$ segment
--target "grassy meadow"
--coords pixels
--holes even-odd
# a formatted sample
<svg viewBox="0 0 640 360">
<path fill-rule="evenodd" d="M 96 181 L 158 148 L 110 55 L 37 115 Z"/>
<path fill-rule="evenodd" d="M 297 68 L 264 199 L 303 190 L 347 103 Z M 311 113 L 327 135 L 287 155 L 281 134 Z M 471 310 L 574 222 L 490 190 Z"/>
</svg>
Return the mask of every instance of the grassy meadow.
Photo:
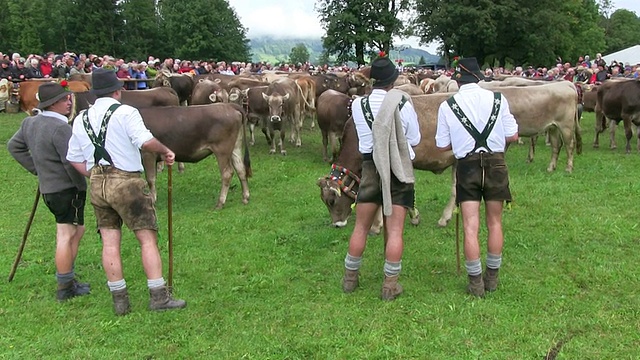
<svg viewBox="0 0 640 360">
<path fill-rule="evenodd" d="M 270 155 L 262 133 L 251 150 L 253 173 L 250 204 L 242 205 L 240 183 L 235 176 L 224 210 L 214 211 L 221 183 L 214 158 L 187 165 L 185 173 L 173 175 L 174 275 L 175 295 L 188 301 L 186 310 L 159 313 L 147 311 L 148 295 L 137 242 L 130 231 L 124 230 L 122 254 L 133 312 L 126 317 L 115 317 L 101 264 L 101 245 L 90 204 L 86 212 L 87 229 L 75 268 L 82 281 L 92 283 L 92 294 L 62 303 L 55 302 L 55 222 L 41 201 L 14 282 L 6 281 L 23 234 L 38 183 L 8 153 L 5 146 L 25 115 L 0 114 L 0 285 L 0 359 L 547 359 L 640 359 L 640 284 L 636 262 L 640 248 L 638 229 L 640 184 L 640 154 L 624 154 L 623 131 L 617 131 L 618 150 L 609 150 L 608 132 L 601 141 L 601 149 L 592 149 L 594 114 L 585 114 L 583 125 L 584 153 L 576 157 L 574 173 L 565 174 L 566 152 L 561 152 L 556 173 L 546 173 L 551 151 L 539 137 L 535 162 L 526 164 L 527 145 L 512 146 L 507 155 L 514 202 L 504 215 L 505 241 L 500 289 L 479 300 L 465 294 L 466 275 L 456 275 L 455 218 L 446 228 L 437 228 L 437 220 L 450 195 L 450 171 L 440 175 L 417 171 L 417 204 L 423 221 L 415 228 L 407 222 L 401 282 L 406 292 L 392 303 L 379 300 L 383 261 L 382 236 L 370 237 L 357 292 L 342 294 L 343 262 L 353 224 L 353 216 L 345 229 L 332 228 L 327 210 L 320 199 L 316 179 L 329 173 L 330 165 L 322 161 L 320 130 L 310 130 L 306 121 L 302 148 L 288 147 L 288 156 Z M 157 207 L 161 228 L 160 245 L 167 270 L 167 173 L 159 174 Z"/>
</svg>

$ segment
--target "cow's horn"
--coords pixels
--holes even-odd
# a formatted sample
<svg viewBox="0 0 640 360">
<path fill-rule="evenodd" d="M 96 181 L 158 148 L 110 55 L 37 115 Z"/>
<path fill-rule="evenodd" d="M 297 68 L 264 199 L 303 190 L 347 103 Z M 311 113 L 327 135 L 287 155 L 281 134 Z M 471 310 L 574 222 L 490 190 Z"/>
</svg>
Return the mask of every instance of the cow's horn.
<svg viewBox="0 0 640 360">
<path fill-rule="evenodd" d="M 337 188 L 331 187 L 329 187 L 330 190 L 335 193 L 337 197 L 341 197 L 341 190 Z"/>
</svg>

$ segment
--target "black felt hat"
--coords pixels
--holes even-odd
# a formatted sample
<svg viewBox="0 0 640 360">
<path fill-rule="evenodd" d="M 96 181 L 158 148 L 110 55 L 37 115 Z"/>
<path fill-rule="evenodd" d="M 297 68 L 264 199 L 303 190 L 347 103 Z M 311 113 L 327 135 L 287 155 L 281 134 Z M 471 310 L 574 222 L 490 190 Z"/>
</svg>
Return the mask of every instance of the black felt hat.
<svg viewBox="0 0 640 360">
<path fill-rule="evenodd" d="M 393 84 L 399 75 L 398 71 L 393 63 L 389 58 L 385 56 L 381 56 L 372 62 L 371 67 L 370 76 L 374 81 L 373 86 L 378 88 L 387 86 Z"/>
<path fill-rule="evenodd" d="M 58 83 L 52 82 L 48 82 L 40 85 L 38 89 L 36 96 L 39 102 L 36 108 L 43 110 L 61 100 L 67 96 L 72 94 L 72 92 L 66 90 L 63 86 Z"/>
<path fill-rule="evenodd" d="M 123 88 L 124 82 L 118 79 L 116 75 L 115 71 L 107 69 L 101 68 L 97 68 L 92 73 L 92 86 L 91 93 L 97 96 L 105 95 L 121 89 Z"/>
<path fill-rule="evenodd" d="M 457 81 L 461 83 L 477 83 L 485 77 L 483 73 L 480 69 L 476 58 L 471 57 L 469 58 L 463 58 L 458 60 L 453 77 Z"/>
</svg>

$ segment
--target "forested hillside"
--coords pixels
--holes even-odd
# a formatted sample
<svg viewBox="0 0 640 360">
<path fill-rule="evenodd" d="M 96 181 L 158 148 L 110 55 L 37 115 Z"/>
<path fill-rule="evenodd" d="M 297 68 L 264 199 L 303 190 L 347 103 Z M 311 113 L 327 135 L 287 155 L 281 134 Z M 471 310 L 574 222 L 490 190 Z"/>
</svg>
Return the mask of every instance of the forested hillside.
<svg viewBox="0 0 640 360">
<path fill-rule="evenodd" d="M 288 62 L 290 53 L 292 48 L 299 44 L 305 44 L 310 55 L 310 60 L 313 64 L 317 64 L 323 50 L 321 39 L 285 39 L 270 37 L 257 37 L 250 40 L 250 45 L 252 56 L 252 61 L 256 62 L 260 61 L 272 63 Z M 402 59 L 406 63 L 413 63 L 418 64 L 423 56 L 426 64 L 438 63 L 439 56 L 433 55 L 423 50 L 413 48 L 403 45 L 400 51 L 396 50 L 392 50 L 389 55 L 392 60 Z"/>
</svg>

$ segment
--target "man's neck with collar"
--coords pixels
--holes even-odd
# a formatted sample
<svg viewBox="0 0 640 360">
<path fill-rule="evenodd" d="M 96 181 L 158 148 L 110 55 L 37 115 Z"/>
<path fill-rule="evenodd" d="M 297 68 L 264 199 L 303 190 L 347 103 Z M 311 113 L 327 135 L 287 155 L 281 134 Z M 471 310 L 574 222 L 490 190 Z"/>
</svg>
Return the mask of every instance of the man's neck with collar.
<svg viewBox="0 0 640 360">
<path fill-rule="evenodd" d="M 467 83 L 465 84 L 461 84 L 459 87 L 459 91 L 477 89 L 481 87 L 476 83 Z"/>
<path fill-rule="evenodd" d="M 57 112 L 48 110 L 43 110 L 40 114 L 43 116 L 49 117 L 53 117 L 65 122 L 66 123 L 68 123 L 69 119 L 65 116 Z"/>
</svg>

